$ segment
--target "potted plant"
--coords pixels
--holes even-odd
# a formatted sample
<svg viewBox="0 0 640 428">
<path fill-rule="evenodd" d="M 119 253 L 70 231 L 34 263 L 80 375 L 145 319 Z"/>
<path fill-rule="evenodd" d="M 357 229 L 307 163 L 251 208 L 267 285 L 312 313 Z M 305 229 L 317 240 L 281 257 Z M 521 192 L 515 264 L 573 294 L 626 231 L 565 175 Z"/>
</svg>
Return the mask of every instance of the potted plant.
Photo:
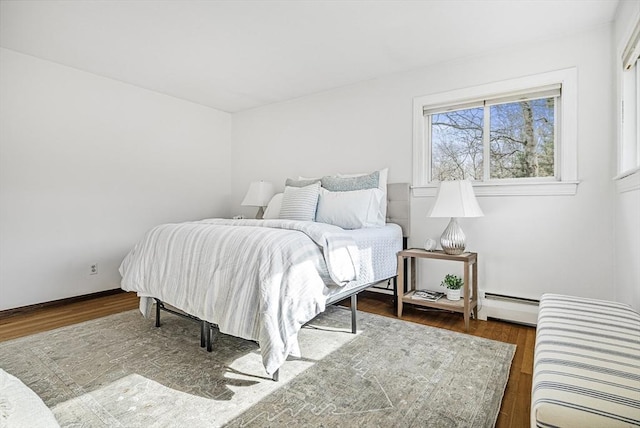
<svg viewBox="0 0 640 428">
<path fill-rule="evenodd" d="M 454 301 L 460 300 L 460 290 L 464 284 L 463 279 L 455 275 L 447 274 L 444 279 L 441 283 L 441 286 L 447 287 L 447 299 Z"/>
</svg>

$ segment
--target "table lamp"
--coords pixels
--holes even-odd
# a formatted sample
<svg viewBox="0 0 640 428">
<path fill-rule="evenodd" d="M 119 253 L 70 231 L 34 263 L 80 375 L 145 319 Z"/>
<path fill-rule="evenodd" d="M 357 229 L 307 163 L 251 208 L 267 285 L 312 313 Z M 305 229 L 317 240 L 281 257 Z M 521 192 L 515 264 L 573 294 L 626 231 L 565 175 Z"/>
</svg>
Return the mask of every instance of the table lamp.
<svg viewBox="0 0 640 428">
<path fill-rule="evenodd" d="M 457 221 L 457 218 L 464 217 L 482 217 L 483 213 L 476 200 L 471 182 L 464 180 L 458 180 L 454 181 L 441 181 L 434 205 L 428 217 L 450 217 L 451 219 L 447 227 L 441 236 L 440 243 L 443 250 L 446 254 L 459 255 L 465 250 L 465 236 Z"/>
<path fill-rule="evenodd" d="M 258 181 L 251 183 L 246 195 L 241 204 L 243 206 L 255 206 L 259 207 L 256 217 L 258 219 L 263 218 L 264 212 L 264 207 L 266 207 L 274 194 L 274 188 L 272 182 Z"/>
</svg>

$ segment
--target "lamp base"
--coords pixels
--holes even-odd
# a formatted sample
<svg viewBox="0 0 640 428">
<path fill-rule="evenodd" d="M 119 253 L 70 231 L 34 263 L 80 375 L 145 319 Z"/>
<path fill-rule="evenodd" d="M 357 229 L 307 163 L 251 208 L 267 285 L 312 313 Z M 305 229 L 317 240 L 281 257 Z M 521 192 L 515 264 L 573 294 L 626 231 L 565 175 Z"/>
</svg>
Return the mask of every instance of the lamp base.
<svg viewBox="0 0 640 428">
<path fill-rule="evenodd" d="M 466 238 L 461 228 L 458 223 L 456 218 L 452 217 L 447 227 L 441 236 L 440 243 L 443 250 L 446 254 L 455 255 L 463 254 L 465 247 L 465 240 Z"/>
</svg>

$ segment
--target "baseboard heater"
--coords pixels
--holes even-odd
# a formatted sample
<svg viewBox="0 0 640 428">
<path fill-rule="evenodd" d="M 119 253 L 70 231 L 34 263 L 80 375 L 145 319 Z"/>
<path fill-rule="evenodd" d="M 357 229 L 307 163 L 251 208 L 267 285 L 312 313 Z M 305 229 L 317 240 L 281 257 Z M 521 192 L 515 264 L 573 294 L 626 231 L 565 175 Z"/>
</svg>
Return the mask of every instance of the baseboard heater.
<svg viewBox="0 0 640 428">
<path fill-rule="evenodd" d="M 527 325 L 536 325 L 537 319 L 539 300 L 525 298 L 494 293 L 484 292 L 484 296 L 482 300 L 482 305 L 479 316 L 480 319 L 495 319 Z"/>
</svg>

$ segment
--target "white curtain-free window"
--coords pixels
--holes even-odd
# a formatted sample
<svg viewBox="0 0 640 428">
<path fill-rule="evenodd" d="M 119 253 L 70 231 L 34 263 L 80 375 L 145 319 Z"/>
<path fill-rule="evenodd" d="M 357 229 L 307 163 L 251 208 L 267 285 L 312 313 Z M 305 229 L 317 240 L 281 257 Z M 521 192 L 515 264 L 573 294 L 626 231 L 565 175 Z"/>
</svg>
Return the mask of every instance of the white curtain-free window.
<svg viewBox="0 0 640 428">
<path fill-rule="evenodd" d="M 620 67 L 621 79 L 621 124 L 620 128 L 618 173 L 623 174 L 640 168 L 640 66 L 638 62 L 640 55 L 640 22 L 637 22 L 627 41 L 622 53 Z"/>
<path fill-rule="evenodd" d="M 510 195 L 575 194 L 577 187 L 577 77 L 576 69 L 572 68 L 522 78 L 414 98 L 414 193 L 418 196 L 432 196 L 439 179 L 457 179 L 464 178 L 474 180 L 476 195 Z M 534 158 L 543 162 L 532 167 L 524 167 L 522 160 L 527 158 L 522 147 L 534 147 L 534 144 L 522 144 L 522 113 L 525 109 L 529 111 L 530 135 L 534 135 L 538 152 Z M 450 161 L 443 166 L 443 153 Z"/>
<path fill-rule="evenodd" d="M 557 84 L 513 93 L 459 105 L 424 108 L 425 124 L 425 138 L 429 155 L 428 176 L 429 181 L 458 180 L 462 179 L 487 182 L 497 180 L 530 178 L 541 179 L 552 179 L 557 176 L 555 153 L 556 132 L 561 94 L 561 86 Z"/>
</svg>

